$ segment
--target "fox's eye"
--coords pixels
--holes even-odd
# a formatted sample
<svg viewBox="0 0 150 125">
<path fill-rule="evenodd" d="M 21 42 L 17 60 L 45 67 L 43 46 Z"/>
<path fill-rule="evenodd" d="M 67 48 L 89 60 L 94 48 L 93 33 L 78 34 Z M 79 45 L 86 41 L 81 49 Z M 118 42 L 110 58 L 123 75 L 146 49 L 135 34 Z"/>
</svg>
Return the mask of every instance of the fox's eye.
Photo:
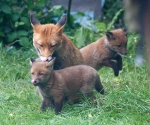
<svg viewBox="0 0 150 125">
<path fill-rule="evenodd" d="M 121 47 L 121 45 L 116 45 L 117 47 Z"/>
<path fill-rule="evenodd" d="M 32 75 L 34 75 L 33 71 L 31 74 Z"/>
<path fill-rule="evenodd" d="M 43 73 L 39 73 L 40 76 L 43 76 L 45 74 Z"/>
<path fill-rule="evenodd" d="M 43 45 L 40 45 L 40 47 L 43 47 Z"/>
<path fill-rule="evenodd" d="M 39 46 L 42 47 L 43 47 L 43 45 L 38 43 Z"/>
<path fill-rule="evenodd" d="M 50 44 L 50 47 L 55 47 L 57 43 L 57 40 L 52 40 Z"/>
<path fill-rule="evenodd" d="M 55 44 L 49 46 L 54 47 L 55 47 Z"/>
</svg>

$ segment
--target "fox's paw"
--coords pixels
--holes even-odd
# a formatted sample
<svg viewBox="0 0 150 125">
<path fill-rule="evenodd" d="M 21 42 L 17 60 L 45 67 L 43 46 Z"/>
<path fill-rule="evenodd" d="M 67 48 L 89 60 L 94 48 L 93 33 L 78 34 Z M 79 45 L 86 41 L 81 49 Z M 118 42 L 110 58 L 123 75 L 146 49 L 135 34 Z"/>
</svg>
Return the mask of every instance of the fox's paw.
<svg viewBox="0 0 150 125">
<path fill-rule="evenodd" d="M 115 70 L 117 71 L 114 71 L 114 75 L 117 76 L 119 75 L 119 70 Z"/>
<path fill-rule="evenodd" d="M 117 63 L 118 65 L 118 70 L 122 70 L 122 64 Z"/>
<path fill-rule="evenodd" d="M 119 69 L 118 65 L 115 65 L 113 69 L 115 77 L 116 76 L 120 75 L 119 74 Z"/>
<path fill-rule="evenodd" d="M 119 72 L 118 63 L 114 63 L 113 68 L 112 66 L 114 73 L 114 75 L 117 76 L 119 75 Z"/>
</svg>

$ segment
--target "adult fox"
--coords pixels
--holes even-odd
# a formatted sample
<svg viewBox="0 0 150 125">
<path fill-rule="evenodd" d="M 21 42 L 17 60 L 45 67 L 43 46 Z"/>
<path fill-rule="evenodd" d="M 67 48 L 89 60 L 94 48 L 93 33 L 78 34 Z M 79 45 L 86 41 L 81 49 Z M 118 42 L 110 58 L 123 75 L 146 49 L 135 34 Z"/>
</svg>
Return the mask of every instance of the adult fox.
<svg viewBox="0 0 150 125">
<path fill-rule="evenodd" d="M 63 15 L 61 19 L 58 21 L 56 25 L 52 24 L 40 24 L 40 23 L 32 14 L 30 17 L 30 21 L 33 28 L 34 33 L 33 36 L 33 44 L 36 50 L 39 57 L 42 61 L 49 61 L 53 58 L 51 57 L 57 57 L 54 65 L 54 69 L 56 70 L 75 65 L 82 64 L 83 60 L 82 61 L 82 56 L 78 49 L 77 49 L 69 38 L 62 32 L 67 20 L 67 16 L 65 15 Z"/>
<path fill-rule="evenodd" d="M 121 55 L 126 55 L 127 53 L 127 47 L 126 49 L 127 43 L 127 36 L 126 29 L 118 29 L 108 32 L 106 32 L 106 35 L 105 35 L 101 38 L 97 40 L 97 41 L 90 44 L 80 49 L 80 51 L 82 55 L 83 59 L 83 63 L 92 67 L 96 69 L 97 70 L 101 69 L 104 65 L 105 66 L 112 68 L 114 71 L 114 75 L 117 76 L 119 75 L 119 70 L 122 70 L 122 59 Z M 114 60 L 116 61 L 113 61 Z"/>
</svg>

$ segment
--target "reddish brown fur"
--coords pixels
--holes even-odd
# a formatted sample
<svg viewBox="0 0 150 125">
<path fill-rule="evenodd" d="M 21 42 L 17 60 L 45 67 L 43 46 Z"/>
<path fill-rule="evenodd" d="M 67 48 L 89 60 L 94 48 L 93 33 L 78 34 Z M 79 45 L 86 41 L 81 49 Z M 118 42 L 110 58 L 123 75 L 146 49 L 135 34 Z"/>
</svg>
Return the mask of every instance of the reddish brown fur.
<svg viewBox="0 0 150 125">
<path fill-rule="evenodd" d="M 45 108 L 49 107 L 51 108 L 53 104 L 55 108 L 55 113 L 57 114 L 61 111 L 64 97 L 68 97 L 69 101 L 74 102 L 76 101 L 79 92 L 87 96 L 91 96 L 93 95 L 92 91 L 94 88 L 99 92 L 102 94 L 104 94 L 104 92 L 102 84 L 101 84 L 99 76 L 94 68 L 88 66 L 82 65 L 74 66 L 59 70 L 53 70 L 53 64 L 55 60 L 56 59 L 54 59 L 49 62 L 42 62 L 38 60 L 37 61 L 33 60 L 31 60 L 31 66 L 32 64 L 31 71 L 32 83 L 37 86 L 38 86 L 39 92 L 43 99 L 42 103 L 41 110 L 45 110 Z"/>
<path fill-rule="evenodd" d="M 96 69 L 97 70 L 101 69 L 103 66 L 107 66 L 108 67 L 113 68 L 115 76 L 118 76 L 119 72 L 122 68 L 122 59 L 120 55 L 118 53 L 125 55 L 127 52 L 126 47 L 127 41 L 126 32 L 123 31 L 125 30 L 119 29 L 108 32 L 107 31 L 106 35 L 99 39 L 97 41 L 90 44 L 80 49 L 80 51 L 82 55 L 84 64 L 88 65 Z M 113 61 L 111 60 L 116 60 L 117 62 L 117 63 Z M 119 46 L 121 47 L 116 47 Z"/>
<path fill-rule="evenodd" d="M 31 24 L 33 28 L 34 32 L 33 37 L 33 44 L 40 58 L 43 59 L 44 57 L 44 61 L 48 61 L 49 60 L 53 57 L 57 57 L 54 65 L 54 69 L 60 69 L 71 66 L 75 65 L 82 64 L 83 60 L 82 61 L 82 56 L 78 49 L 76 48 L 72 42 L 66 35 L 62 33 L 62 31 L 64 27 L 66 22 L 65 17 L 62 17 L 58 23 L 56 25 L 52 24 L 41 24 L 33 17 L 31 17 Z"/>
</svg>

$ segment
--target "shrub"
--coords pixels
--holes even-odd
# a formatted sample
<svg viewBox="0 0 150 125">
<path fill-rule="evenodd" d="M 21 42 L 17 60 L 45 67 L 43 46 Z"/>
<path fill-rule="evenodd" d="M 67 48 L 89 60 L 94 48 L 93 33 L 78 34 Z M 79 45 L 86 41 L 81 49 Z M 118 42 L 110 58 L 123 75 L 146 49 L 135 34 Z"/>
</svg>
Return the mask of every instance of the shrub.
<svg viewBox="0 0 150 125">
<path fill-rule="evenodd" d="M 54 22 L 57 20 L 53 17 L 60 17 L 65 10 L 64 9 L 62 6 L 55 6 L 51 8 L 50 9 L 51 0 L 34 0 L 30 1 L 26 0 L 1 0 L 0 3 L 0 26 L 1 24 L 0 31 L 0 42 L 1 42 L 5 45 L 9 46 L 13 44 L 14 45 L 18 47 L 22 46 L 27 48 L 30 47 L 31 43 L 30 45 L 32 36 L 31 34 L 32 32 L 29 18 L 29 14 L 32 13 L 36 14 L 36 16 L 40 21 L 45 23 L 48 22 Z"/>
</svg>

